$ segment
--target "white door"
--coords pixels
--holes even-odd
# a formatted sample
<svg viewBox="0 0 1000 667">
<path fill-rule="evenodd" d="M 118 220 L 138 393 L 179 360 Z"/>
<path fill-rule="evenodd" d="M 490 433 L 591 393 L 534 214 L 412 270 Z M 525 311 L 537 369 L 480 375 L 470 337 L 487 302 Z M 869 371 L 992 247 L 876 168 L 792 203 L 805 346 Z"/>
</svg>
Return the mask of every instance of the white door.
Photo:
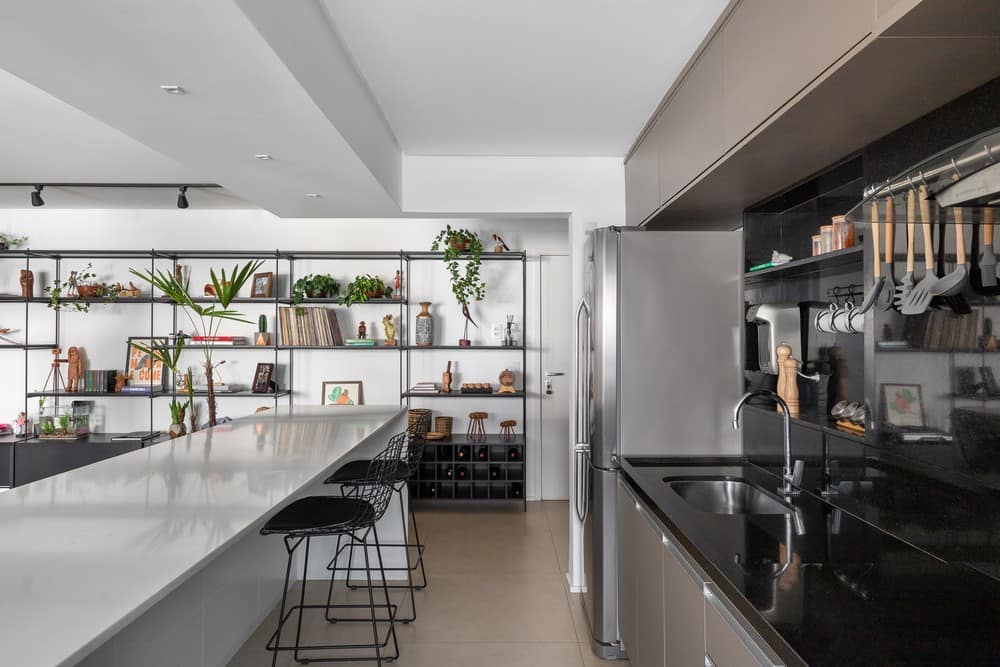
<svg viewBox="0 0 1000 667">
<path fill-rule="evenodd" d="M 567 500 L 569 492 L 571 376 L 570 372 L 572 337 L 571 271 L 569 257 L 565 255 L 540 255 L 540 262 L 540 372 L 541 382 L 540 405 L 541 440 L 541 496 L 543 500 Z"/>
</svg>

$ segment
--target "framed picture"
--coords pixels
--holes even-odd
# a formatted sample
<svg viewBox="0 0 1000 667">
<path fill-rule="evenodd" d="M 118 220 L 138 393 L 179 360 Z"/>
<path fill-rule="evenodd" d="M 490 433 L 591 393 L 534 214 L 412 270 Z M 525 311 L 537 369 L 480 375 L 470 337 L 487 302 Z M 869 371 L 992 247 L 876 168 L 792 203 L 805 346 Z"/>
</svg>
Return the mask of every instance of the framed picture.
<svg viewBox="0 0 1000 667">
<path fill-rule="evenodd" d="M 253 276 L 251 298 L 270 298 L 272 289 L 273 276 L 273 272 L 257 273 Z"/>
<path fill-rule="evenodd" d="M 901 384 L 887 384 L 881 384 L 881 395 L 883 408 L 884 420 L 891 425 L 899 427 L 925 427 L 925 421 L 922 402 L 921 385 Z"/>
<path fill-rule="evenodd" d="M 322 384 L 322 405 L 363 405 L 363 386 L 362 381 L 324 381 Z"/>
<path fill-rule="evenodd" d="M 255 370 L 252 388 L 252 393 L 269 393 L 273 392 L 271 379 L 274 371 L 275 363 L 258 363 Z"/>
<path fill-rule="evenodd" d="M 126 369 L 125 375 L 130 386 L 147 386 L 162 390 L 166 388 L 166 377 L 162 361 L 156 360 L 147 352 L 135 346 L 136 342 L 149 350 L 157 345 L 164 346 L 168 344 L 167 338 L 129 337 L 127 350 Z"/>
</svg>

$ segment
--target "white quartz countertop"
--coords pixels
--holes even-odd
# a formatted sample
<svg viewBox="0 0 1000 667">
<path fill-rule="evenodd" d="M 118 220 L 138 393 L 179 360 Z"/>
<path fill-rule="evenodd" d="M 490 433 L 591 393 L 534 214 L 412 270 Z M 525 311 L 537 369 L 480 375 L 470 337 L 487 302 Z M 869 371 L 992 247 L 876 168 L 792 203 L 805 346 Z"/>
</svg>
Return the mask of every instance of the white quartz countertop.
<svg viewBox="0 0 1000 667">
<path fill-rule="evenodd" d="M 264 412 L 19 487 L 0 495 L 0 663 L 7 665 L 57 665 L 76 662 L 166 595 L 240 537 L 259 528 L 263 520 L 348 455 L 362 441 L 389 425 L 404 409 L 396 406 L 360 406 L 356 407 L 297 407 Z"/>
</svg>

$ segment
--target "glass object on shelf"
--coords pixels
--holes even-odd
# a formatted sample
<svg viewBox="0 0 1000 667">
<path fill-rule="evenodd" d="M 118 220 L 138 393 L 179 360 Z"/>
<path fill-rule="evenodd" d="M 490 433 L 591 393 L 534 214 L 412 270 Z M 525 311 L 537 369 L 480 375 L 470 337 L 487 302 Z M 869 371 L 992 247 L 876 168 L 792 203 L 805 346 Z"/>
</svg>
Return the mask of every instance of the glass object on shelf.
<svg viewBox="0 0 1000 667">
<path fill-rule="evenodd" d="M 39 420 L 38 429 L 39 438 L 47 439 L 73 440 L 86 436 L 90 431 L 90 420 L 91 412 L 89 407 L 77 405 L 66 406 L 62 405 L 42 406 Z"/>
</svg>

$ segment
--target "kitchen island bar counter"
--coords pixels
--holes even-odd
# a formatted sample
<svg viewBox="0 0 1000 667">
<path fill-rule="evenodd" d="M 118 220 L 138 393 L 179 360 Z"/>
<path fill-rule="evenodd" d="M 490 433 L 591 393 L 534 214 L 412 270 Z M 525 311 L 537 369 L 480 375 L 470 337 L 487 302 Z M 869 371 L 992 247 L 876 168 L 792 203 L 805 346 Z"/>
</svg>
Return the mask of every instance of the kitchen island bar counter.
<svg viewBox="0 0 1000 667">
<path fill-rule="evenodd" d="M 240 558 L 265 544 L 283 553 L 283 547 L 256 534 L 265 519 L 321 480 L 354 451 L 367 457 L 382 448 L 392 432 L 402 430 L 404 409 L 396 406 L 296 407 L 264 412 L 45 479 L 0 494 L 0 525 L 4 545 L 0 551 L 0 623 L 4 638 L 4 665 L 75 665 L 175 591 L 228 550 L 240 550 Z M 272 603 L 253 582 L 253 603 L 263 609 Z M 204 624 L 212 622 L 208 609 L 190 609 L 191 618 L 204 614 Z M 208 595 L 207 579 L 191 586 Z M 150 656 L 146 664 L 158 664 L 166 656 Z M 205 655 L 196 664 L 216 664 Z M 215 570 L 236 571 L 225 563 Z"/>
</svg>

